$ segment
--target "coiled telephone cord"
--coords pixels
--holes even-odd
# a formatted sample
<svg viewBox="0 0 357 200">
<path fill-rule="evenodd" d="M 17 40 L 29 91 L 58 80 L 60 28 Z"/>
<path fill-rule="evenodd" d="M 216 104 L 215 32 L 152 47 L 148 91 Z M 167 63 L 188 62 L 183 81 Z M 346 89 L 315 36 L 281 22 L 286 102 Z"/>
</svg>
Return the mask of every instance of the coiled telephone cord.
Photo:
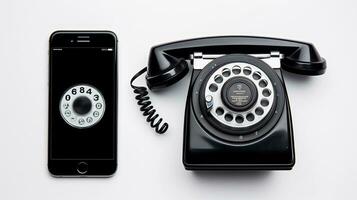
<svg viewBox="0 0 357 200">
<path fill-rule="evenodd" d="M 147 68 L 145 67 L 133 76 L 130 83 L 134 93 L 137 94 L 135 98 L 137 101 L 137 103 L 140 107 L 140 112 L 141 110 L 144 117 L 145 115 L 147 123 L 150 123 L 150 126 L 155 129 L 155 130 L 158 134 L 162 134 L 166 132 L 168 128 L 169 124 L 165 122 L 164 123 L 162 118 L 156 113 L 156 109 L 151 105 L 150 97 L 148 95 L 148 90 L 146 87 L 133 85 L 133 82 L 140 76 L 145 72 L 147 71 Z M 163 122 L 163 124 L 160 123 Z"/>
</svg>

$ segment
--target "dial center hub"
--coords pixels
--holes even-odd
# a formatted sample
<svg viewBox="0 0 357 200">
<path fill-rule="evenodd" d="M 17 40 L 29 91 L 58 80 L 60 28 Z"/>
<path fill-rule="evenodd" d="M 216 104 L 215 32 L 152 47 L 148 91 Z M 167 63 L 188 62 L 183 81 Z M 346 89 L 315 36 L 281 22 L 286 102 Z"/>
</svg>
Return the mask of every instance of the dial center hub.
<svg viewBox="0 0 357 200">
<path fill-rule="evenodd" d="M 238 111 L 243 111 L 248 109 L 253 105 L 255 104 L 258 94 L 257 95 L 257 90 L 253 82 L 250 80 L 246 78 L 242 77 L 236 77 L 229 79 L 224 85 L 221 92 L 221 94 L 222 100 L 225 105 L 233 110 Z"/>
<path fill-rule="evenodd" d="M 89 98 L 84 96 L 82 96 L 77 98 L 76 98 L 73 103 L 73 109 L 76 113 L 80 115 L 84 115 L 90 112 L 91 108 L 92 108 L 92 104 Z"/>
</svg>

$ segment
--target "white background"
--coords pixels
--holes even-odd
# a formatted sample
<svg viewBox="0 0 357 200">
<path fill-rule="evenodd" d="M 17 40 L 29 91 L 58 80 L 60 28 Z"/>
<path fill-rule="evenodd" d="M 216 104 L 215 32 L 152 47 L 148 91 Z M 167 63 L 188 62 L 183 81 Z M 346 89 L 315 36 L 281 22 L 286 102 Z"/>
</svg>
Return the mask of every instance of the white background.
<svg viewBox="0 0 357 200">
<path fill-rule="evenodd" d="M 356 95 L 356 51 L 357 39 L 356 18 L 356 1 L 303 0 L 285 1 L 232 0 L 206 1 L 180 0 L 176 1 L 100 0 L 63 1 L 35 0 L 31 1 L 1 0 L 0 5 L 0 191 L 0 199 L 189 199 L 349 199 L 356 199 L 357 168 Z M 130 77 L 147 64 L 147 57 L 151 46 L 175 40 L 214 35 L 252 35 L 278 37 L 313 42 L 328 64 L 327 73 L 319 77 L 306 77 L 285 73 L 286 83 L 289 94 L 295 131 L 296 164 L 292 171 L 254 172 L 205 172 L 197 173 L 185 171 L 181 161 L 183 129 L 184 107 L 189 77 L 159 93 L 152 94 L 153 101 L 161 114 L 170 123 L 170 129 L 165 136 L 156 136 L 140 113 L 129 84 Z M 47 171 L 48 38 L 54 30 L 70 29 L 113 30 L 119 37 L 119 92 L 118 171 L 114 177 L 101 179 L 52 178 Z"/>
</svg>

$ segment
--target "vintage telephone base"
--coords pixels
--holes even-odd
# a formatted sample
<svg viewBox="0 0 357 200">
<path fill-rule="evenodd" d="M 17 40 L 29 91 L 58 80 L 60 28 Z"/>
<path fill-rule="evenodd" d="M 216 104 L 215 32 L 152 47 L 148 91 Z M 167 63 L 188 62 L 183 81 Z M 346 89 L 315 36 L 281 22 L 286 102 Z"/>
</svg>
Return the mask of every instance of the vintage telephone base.
<svg viewBox="0 0 357 200">
<path fill-rule="evenodd" d="M 286 99 L 282 113 L 278 121 L 270 131 L 259 139 L 245 143 L 235 143 L 224 141 L 212 136 L 211 132 L 216 132 L 217 130 L 206 126 L 202 127 L 200 120 L 194 112 L 192 105 L 191 91 L 189 91 L 186 107 L 184 130 L 183 163 L 187 170 L 289 170 L 294 166 L 295 160 L 292 123 L 290 109 L 288 100 Z M 280 69 L 275 69 L 279 77 L 283 77 Z M 197 76 L 199 72 L 195 70 L 192 76 Z"/>
<path fill-rule="evenodd" d="M 183 154 L 183 163 L 186 169 L 191 170 L 261 170 L 290 169 L 294 166 L 295 160 L 293 133 L 293 128 L 288 98 L 283 77 L 282 70 L 302 75 L 316 76 L 326 72 L 326 60 L 320 56 L 314 45 L 310 43 L 276 38 L 249 36 L 219 36 L 192 39 L 173 42 L 152 47 L 149 57 L 146 79 L 147 85 L 150 90 L 155 90 L 174 84 L 185 76 L 192 66 L 192 74 L 186 103 L 185 114 Z M 146 88 L 133 85 L 133 80 L 146 71 L 145 68 L 133 77 L 131 83 L 142 111 L 150 124 L 159 133 L 164 133 L 168 127 L 167 123 L 159 124 L 164 121 L 157 115 L 156 111 L 149 100 Z M 239 70 L 242 70 L 244 74 L 240 74 Z"/>
</svg>

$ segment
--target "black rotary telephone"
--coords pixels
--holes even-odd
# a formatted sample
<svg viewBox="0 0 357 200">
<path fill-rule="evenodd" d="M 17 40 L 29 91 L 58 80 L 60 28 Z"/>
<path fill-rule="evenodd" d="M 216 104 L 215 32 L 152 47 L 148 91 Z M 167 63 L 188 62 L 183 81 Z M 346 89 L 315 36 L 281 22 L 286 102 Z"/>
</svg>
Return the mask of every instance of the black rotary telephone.
<svg viewBox="0 0 357 200">
<path fill-rule="evenodd" d="M 164 44 L 152 48 L 149 57 L 148 67 L 143 69 L 132 78 L 131 85 L 137 95 L 136 97 L 143 113 L 156 132 L 162 134 L 168 129 L 168 124 L 163 122 L 150 102 L 147 89 L 143 87 L 134 86 L 133 81 L 147 70 L 146 81 L 150 90 L 156 90 L 174 84 L 186 75 L 191 67 L 193 67 L 186 105 L 184 129 L 183 160 L 185 168 L 190 170 L 219 169 L 291 169 L 295 162 L 292 121 L 288 98 L 281 69 L 301 75 L 322 75 L 326 69 L 326 62 L 319 54 L 313 45 L 309 43 L 274 38 L 241 36 L 225 36 L 193 39 Z"/>
</svg>

